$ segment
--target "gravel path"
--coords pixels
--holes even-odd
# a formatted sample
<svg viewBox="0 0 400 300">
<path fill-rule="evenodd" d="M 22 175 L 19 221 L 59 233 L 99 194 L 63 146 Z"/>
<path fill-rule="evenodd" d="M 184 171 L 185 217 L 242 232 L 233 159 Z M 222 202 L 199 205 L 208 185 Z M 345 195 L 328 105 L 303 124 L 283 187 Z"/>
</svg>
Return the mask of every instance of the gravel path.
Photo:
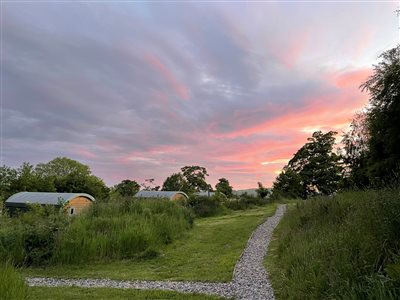
<svg viewBox="0 0 400 300">
<path fill-rule="evenodd" d="M 283 215 L 286 209 L 286 205 L 280 205 L 277 209 L 275 215 L 269 218 L 256 229 L 251 236 L 244 251 L 235 267 L 232 282 L 228 283 L 179 282 L 167 281 L 124 281 L 105 279 L 68 279 L 28 277 L 26 280 L 29 286 L 42 286 L 53 287 L 60 286 L 95 287 L 122 288 L 127 289 L 152 289 L 174 291 L 186 293 L 197 293 L 220 296 L 225 298 L 270 300 L 275 299 L 272 287 L 268 279 L 268 275 L 263 265 L 263 259 L 267 252 L 268 245 L 273 231 Z"/>
</svg>

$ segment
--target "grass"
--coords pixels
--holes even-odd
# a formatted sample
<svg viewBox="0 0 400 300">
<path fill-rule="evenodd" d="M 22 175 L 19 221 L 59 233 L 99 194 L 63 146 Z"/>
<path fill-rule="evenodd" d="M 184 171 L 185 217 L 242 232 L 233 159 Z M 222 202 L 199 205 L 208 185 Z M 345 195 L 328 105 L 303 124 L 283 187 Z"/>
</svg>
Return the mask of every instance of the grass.
<svg viewBox="0 0 400 300">
<path fill-rule="evenodd" d="M 299 204 L 290 206 L 274 234 L 265 263 L 270 275 L 277 299 L 400 299 L 400 195 L 399 190 L 382 190 L 380 191 L 348 192 L 332 197 L 320 198 L 304 201 Z"/>
<path fill-rule="evenodd" d="M 273 215 L 277 204 L 268 204 L 268 205 L 244 211 L 236 211 L 228 215 L 222 216 L 197 219 L 193 229 L 185 233 L 184 237 L 162 248 L 159 256 L 149 259 L 118 260 L 114 261 L 97 263 L 85 263 L 78 265 L 69 265 L 53 266 L 45 268 L 29 268 L 24 270 L 24 274 L 28 276 L 45 276 L 71 278 L 108 278 L 124 280 L 134 279 L 145 280 L 185 280 L 211 282 L 227 282 L 231 280 L 234 266 L 241 254 L 253 230 L 269 216 Z"/>
<path fill-rule="evenodd" d="M 79 264 L 83 262 L 152 257 L 157 256 L 162 247 L 181 237 L 185 232 L 191 228 L 193 219 L 190 210 L 171 201 L 158 199 L 143 200 L 123 199 L 118 199 L 108 203 L 100 202 L 93 204 L 86 213 L 69 219 L 65 214 L 50 207 L 33 206 L 29 212 L 24 213 L 17 217 L 10 218 L 5 215 L 0 217 L 0 261 L 9 261 L 18 266 L 69 264 Z"/>
<path fill-rule="evenodd" d="M 90 288 L 68 287 L 34 287 L 29 288 L 28 299 L 31 300 L 72 300 L 103 299 L 111 300 L 130 299 L 140 300 L 155 299 L 169 299 L 176 300 L 180 299 L 197 300 L 213 300 L 222 299 L 222 298 L 197 294 L 185 294 L 167 291 L 151 291 L 123 289 L 101 288 Z"/>
<path fill-rule="evenodd" d="M 0 299 L 21 300 L 26 298 L 27 287 L 22 277 L 17 272 L 10 264 L 6 263 L 7 264 L 0 264 Z"/>
</svg>

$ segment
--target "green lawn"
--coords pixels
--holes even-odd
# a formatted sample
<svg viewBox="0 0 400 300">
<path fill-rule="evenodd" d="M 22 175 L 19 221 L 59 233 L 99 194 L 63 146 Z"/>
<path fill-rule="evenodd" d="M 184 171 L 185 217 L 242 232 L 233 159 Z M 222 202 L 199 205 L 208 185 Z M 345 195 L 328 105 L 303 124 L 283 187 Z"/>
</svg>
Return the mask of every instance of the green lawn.
<svg viewBox="0 0 400 300">
<path fill-rule="evenodd" d="M 33 287 L 28 289 L 28 300 L 70 300 L 105 299 L 109 300 L 132 299 L 138 300 L 151 299 L 171 299 L 176 300 L 180 299 L 197 300 L 212 300 L 223 299 L 218 297 L 195 294 L 187 294 L 165 291 L 154 291 L 132 290 L 123 289 L 101 288 L 89 288 L 67 287 Z"/>
<path fill-rule="evenodd" d="M 75 265 L 53 266 L 45 269 L 29 268 L 22 272 L 27 276 L 42 276 L 72 278 L 105 278 L 125 280 L 135 279 L 144 280 L 164 280 L 222 282 L 229 282 L 232 278 L 233 269 L 243 250 L 252 231 L 263 221 L 268 217 L 274 214 L 276 208 L 276 204 L 269 205 L 243 211 L 236 211 L 228 215 L 201 219 L 196 220 L 194 228 L 182 238 L 163 248 L 161 255 L 155 258 L 144 260 L 130 260 L 95 263 L 84 265 Z"/>
</svg>

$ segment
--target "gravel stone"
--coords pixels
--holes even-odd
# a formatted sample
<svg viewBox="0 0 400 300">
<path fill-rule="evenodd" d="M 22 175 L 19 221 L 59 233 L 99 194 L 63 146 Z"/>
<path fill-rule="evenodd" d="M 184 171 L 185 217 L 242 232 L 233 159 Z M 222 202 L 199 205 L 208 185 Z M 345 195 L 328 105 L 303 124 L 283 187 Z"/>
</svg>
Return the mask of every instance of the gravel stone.
<svg viewBox="0 0 400 300">
<path fill-rule="evenodd" d="M 232 282 L 228 283 L 194 282 L 152 281 L 125 281 L 106 279 L 65 279 L 55 278 L 27 277 L 26 280 L 29 286 L 44 286 L 49 287 L 72 286 L 88 288 L 99 287 L 131 289 L 150 289 L 172 291 L 187 293 L 196 293 L 220 296 L 226 298 L 265 300 L 271 300 L 275 299 L 272 287 L 268 279 L 268 275 L 263 265 L 263 261 L 264 257 L 267 253 L 269 243 L 274 229 L 279 222 L 286 209 L 286 205 L 280 205 L 277 209 L 275 215 L 269 218 L 256 229 L 249 239 L 246 247 L 235 267 Z"/>
</svg>

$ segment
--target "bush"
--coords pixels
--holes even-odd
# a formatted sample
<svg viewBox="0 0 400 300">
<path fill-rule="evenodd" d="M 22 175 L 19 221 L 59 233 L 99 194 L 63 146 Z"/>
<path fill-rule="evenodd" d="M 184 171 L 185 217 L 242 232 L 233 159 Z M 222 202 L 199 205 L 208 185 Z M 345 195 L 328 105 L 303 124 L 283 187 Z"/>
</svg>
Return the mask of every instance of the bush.
<svg viewBox="0 0 400 300">
<path fill-rule="evenodd" d="M 349 192 L 332 197 L 322 197 L 305 201 L 299 204 L 285 215 L 276 233 L 279 238 L 273 247 L 275 253 L 273 266 L 271 272 L 278 298 L 285 299 L 400 299 L 400 195 L 399 190 L 381 190 L 379 191 Z"/>
<path fill-rule="evenodd" d="M 47 264 L 52 257 L 56 247 L 59 232 L 66 227 L 69 220 L 67 216 L 53 207 L 32 206 L 30 210 L 17 217 L 11 218 L 2 214 L 0 221 L 0 262 L 4 262 L 8 261 L 19 266 L 23 265 L 27 266 L 32 265 L 42 265 Z"/>
<path fill-rule="evenodd" d="M 139 200 L 126 199 L 121 198 L 113 202 L 105 203 L 96 203 L 89 209 L 86 215 L 78 216 L 61 236 L 58 245 L 54 258 L 54 263 L 61 263 L 74 264 L 88 261 L 110 259 L 121 259 L 154 257 L 158 252 L 161 246 L 170 243 L 179 237 L 192 226 L 193 221 L 188 209 L 168 200 L 153 199 Z"/>
<path fill-rule="evenodd" d="M 228 208 L 228 209 L 237 210 L 245 210 L 251 208 L 255 206 L 259 206 L 264 205 L 270 202 L 268 198 L 262 198 L 253 196 L 246 193 L 244 193 L 236 198 L 226 199 L 224 202 L 224 206 Z"/>
<path fill-rule="evenodd" d="M 188 203 L 188 207 L 192 209 L 193 213 L 198 217 L 207 217 L 215 215 L 219 213 L 223 210 L 222 205 L 222 200 L 220 195 L 217 194 L 210 197 L 206 196 L 200 196 L 192 195 L 189 199 Z"/>
<path fill-rule="evenodd" d="M 14 269 L 10 264 L 6 263 L 0 263 L 0 299 L 8 300 L 13 300 L 26 299 L 27 295 L 27 287 L 23 279 Z"/>
</svg>

